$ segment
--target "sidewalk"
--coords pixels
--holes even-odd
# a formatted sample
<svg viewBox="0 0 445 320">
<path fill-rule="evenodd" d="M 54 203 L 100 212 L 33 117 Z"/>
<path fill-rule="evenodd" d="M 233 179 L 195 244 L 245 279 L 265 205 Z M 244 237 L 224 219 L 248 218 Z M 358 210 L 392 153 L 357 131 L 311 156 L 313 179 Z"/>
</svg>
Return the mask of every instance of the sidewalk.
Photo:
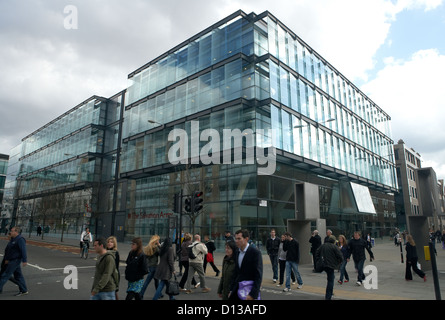
<svg viewBox="0 0 445 320">
<path fill-rule="evenodd" d="M 340 285 L 336 282 L 339 278 L 339 273 L 335 273 L 334 299 L 361 300 L 436 300 L 432 271 L 426 271 L 427 282 L 425 282 L 413 272 L 413 281 L 404 280 L 405 264 L 401 264 L 400 248 L 391 241 L 387 240 L 379 240 L 372 249 L 376 260 L 370 262 L 366 261 L 365 266 L 372 265 L 377 268 L 377 289 L 368 289 L 356 285 L 357 274 L 351 259 L 346 268 L 349 274 L 350 282 Z M 296 284 L 291 290 L 324 296 L 326 284 L 326 273 L 313 273 L 311 264 L 299 265 L 299 269 L 304 285 L 302 289 L 296 289 Z M 439 283 L 442 299 L 445 299 L 445 251 L 438 243 L 436 260 L 438 271 Z M 263 277 L 262 288 L 281 290 L 284 286 L 278 288 L 272 280 L 272 269 L 268 255 L 263 254 Z M 30 240 L 74 246 L 79 247 L 79 239 L 65 239 L 63 243 L 57 238 L 46 236 L 44 241 L 34 235 Z M 126 243 L 119 242 L 118 245 L 121 261 L 124 264 L 130 250 L 130 242 Z M 221 270 L 222 261 L 224 256 L 224 252 L 214 252 L 215 265 Z M 206 275 L 212 277 L 216 276 L 213 269 L 208 264 Z M 423 254 L 423 249 L 417 248 L 418 255 Z"/>
</svg>

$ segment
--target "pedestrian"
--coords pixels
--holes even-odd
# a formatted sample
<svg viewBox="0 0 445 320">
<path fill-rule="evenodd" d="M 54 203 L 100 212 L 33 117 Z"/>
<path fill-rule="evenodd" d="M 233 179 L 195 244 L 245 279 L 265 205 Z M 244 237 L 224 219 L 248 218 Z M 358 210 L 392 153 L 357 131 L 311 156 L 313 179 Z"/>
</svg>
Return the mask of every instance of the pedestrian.
<svg viewBox="0 0 445 320">
<path fill-rule="evenodd" d="M 218 287 L 217 292 L 219 296 L 223 300 L 228 300 L 229 298 L 230 287 L 232 282 L 235 268 L 235 253 L 237 248 L 235 241 L 229 241 L 225 243 L 225 255 L 223 259 L 222 268 L 222 275 Z"/>
<path fill-rule="evenodd" d="M 300 258 L 299 244 L 297 240 L 293 238 L 291 232 L 284 232 L 285 240 L 283 246 L 283 250 L 287 251 L 286 256 L 286 288 L 283 289 L 284 292 L 291 291 L 291 285 L 290 281 L 291 275 L 291 271 L 293 271 L 297 279 L 298 284 L 297 289 L 301 289 L 303 286 L 303 282 L 300 274 L 298 270 L 298 266 Z"/>
<path fill-rule="evenodd" d="M 283 249 L 285 238 L 285 237 L 284 233 L 281 237 L 278 254 L 279 268 L 279 284 L 276 286 L 282 286 L 284 282 L 284 273 L 286 269 L 286 256 L 287 252 Z M 295 277 L 293 270 L 291 270 L 291 274 L 292 284 L 294 284 L 296 280 Z"/>
<path fill-rule="evenodd" d="M 329 239 L 329 237 L 333 234 L 331 229 L 327 229 L 326 234 L 326 238 L 325 236 L 323 244 L 324 243 L 326 243 Z"/>
<path fill-rule="evenodd" d="M 42 228 L 40 224 L 37 228 L 37 236 L 40 236 L 42 231 Z"/>
<path fill-rule="evenodd" d="M 91 293 L 90 300 L 116 300 L 116 289 L 118 288 L 119 280 L 118 272 L 117 272 L 115 260 L 115 250 L 107 250 L 107 241 L 103 238 L 99 238 L 94 241 L 94 248 L 98 256 L 95 269 L 95 273 Z"/>
<path fill-rule="evenodd" d="M 338 241 L 338 246 L 343 256 L 343 261 L 340 267 L 340 278 L 338 281 L 339 285 L 343 283 L 343 278 L 345 283 L 349 282 L 349 276 L 347 272 L 346 267 L 348 261 L 347 260 L 349 249 L 347 242 L 347 241 L 344 235 L 340 235 Z"/>
<path fill-rule="evenodd" d="M 119 272 L 120 257 L 119 252 L 117 248 L 117 240 L 115 236 L 111 236 L 107 238 L 107 250 L 113 251 L 115 256 L 115 261 L 116 269 L 118 273 L 118 281 L 115 294 L 116 296 L 116 300 L 118 300 L 119 283 L 120 279 L 120 270 Z"/>
<path fill-rule="evenodd" d="M 372 242 L 370 233 L 368 233 L 367 236 L 366 241 L 367 239 L 368 247 L 371 248 L 372 248 Z M 401 234 L 404 235 L 404 233 Z"/>
<path fill-rule="evenodd" d="M 191 293 L 191 281 L 194 276 L 195 272 L 198 274 L 203 293 L 208 293 L 211 289 L 206 287 L 204 270 L 203 269 L 203 263 L 204 257 L 207 253 L 207 248 L 204 243 L 201 242 L 201 238 L 199 234 L 194 235 L 194 242 L 188 247 L 194 254 L 195 258 L 189 258 L 189 267 L 188 274 L 185 291 L 187 294 Z"/>
<path fill-rule="evenodd" d="M 181 246 L 181 251 L 180 260 L 181 264 L 184 268 L 184 272 L 180 281 L 179 286 L 181 290 L 181 291 L 185 291 L 185 285 L 187 281 L 189 269 L 189 259 L 188 248 L 192 243 L 191 238 L 192 240 L 192 238 L 191 234 L 187 232 L 184 236 L 184 239 Z M 196 281 L 194 277 L 193 276 L 191 283 L 195 288 L 198 286 Z"/>
<path fill-rule="evenodd" d="M 5 254 L 4 252 L 3 258 L 1 263 L 0 276 L 5 272 L 7 265 L 5 262 L 5 257 L 7 253 L 6 252 L 7 246 L 5 249 Z M 11 277 L 9 279 L 11 282 L 18 286 L 19 284 L 17 280 L 16 281 L 12 274 Z M 9 232 L 7 236 L 8 241 L 12 240 L 11 239 L 11 235 Z"/>
<path fill-rule="evenodd" d="M 154 279 L 155 291 L 159 285 L 159 280 L 154 277 L 157 269 L 159 258 L 159 254 L 161 246 L 159 240 L 160 242 L 160 236 L 156 234 L 151 237 L 149 242 L 145 248 L 144 246 L 144 253 L 147 260 L 148 269 L 148 273 L 145 279 L 143 286 L 141 290 L 140 295 L 141 300 L 143 300 L 143 297 L 148 286 L 152 279 Z"/>
<path fill-rule="evenodd" d="M 174 250 L 172 247 L 172 243 L 170 238 L 166 238 L 162 244 L 160 250 L 159 254 L 160 260 L 159 265 L 156 269 L 154 276 L 154 278 L 158 280 L 159 284 L 154 295 L 153 300 L 158 300 L 162 294 L 162 290 L 166 287 L 168 292 L 169 281 L 175 273 L 174 264 Z M 174 295 L 169 295 L 169 300 L 175 300 Z"/>
<path fill-rule="evenodd" d="M 235 232 L 235 242 L 238 249 L 235 255 L 235 269 L 232 283 L 230 287 L 229 300 L 258 300 L 260 297 L 260 293 L 263 271 L 263 265 L 261 252 L 249 244 L 249 240 L 250 236 L 248 230 L 244 229 L 241 229 Z"/>
<path fill-rule="evenodd" d="M 140 293 L 144 283 L 144 277 L 148 272 L 148 267 L 147 260 L 143 252 L 141 237 L 133 238 L 131 245 L 131 249 L 126 260 L 127 265 L 125 271 L 125 277 L 128 282 L 127 293 L 126 300 L 141 300 Z"/>
<path fill-rule="evenodd" d="M 431 227 L 429 230 L 429 239 L 430 243 L 432 243 L 435 256 L 436 254 L 437 256 L 436 243 L 436 239 L 435 241 L 436 235 L 436 234 Z"/>
<path fill-rule="evenodd" d="M 26 240 L 21 235 L 21 228 L 16 226 L 10 229 L 10 240 L 7 245 L 5 249 L 4 262 L 5 267 L 4 271 L 0 277 L 0 293 L 2 293 L 3 287 L 12 275 L 17 282 L 19 287 L 19 292 L 14 296 L 20 296 L 28 294 L 28 290 L 26 284 L 21 268 L 20 263 L 25 268 L 27 264 L 27 257 Z"/>
<path fill-rule="evenodd" d="M 335 274 L 334 270 L 337 270 L 343 261 L 343 255 L 339 248 L 336 244 L 336 239 L 334 235 L 330 235 L 328 240 L 317 250 L 316 255 L 316 262 L 320 256 L 323 258 L 324 267 L 323 268 L 327 275 L 327 282 L 325 296 L 325 300 L 331 300 L 332 298 L 335 278 Z"/>
<path fill-rule="evenodd" d="M 311 243 L 311 247 L 310 251 L 313 259 L 313 272 L 315 272 L 315 256 L 316 252 L 321 245 L 321 237 L 319 236 L 319 232 L 318 230 L 314 230 L 309 241 Z"/>
<path fill-rule="evenodd" d="M 225 240 L 226 242 L 231 241 L 235 241 L 235 240 L 233 236 L 230 231 L 226 230 L 225 233 Z"/>
<path fill-rule="evenodd" d="M 445 249 L 445 230 L 443 230 L 442 233 L 441 237 L 442 245 L 442 249 Z"/>
<path fill-rule="evenodd" d="M 417 265 L 418 261 L 418 257 L 415 242 L 412 236 L 413 235 L 408 234 L 407 237 L 407 242 L 405 247 L 406 251 L 406 266 L 405 279 L 408 281 L 413 280 L 411 269 L 420 277 L 424 279 L 425 282 L 426 280 L 426 275 L 423 271 L 419 269 Z"/>
<path fill-rule="evenodd" d="M 93 241 L 91 232 L 90 232 L 88 227 L 81 233 L 80 242 L 80 255 L 82 252 L 84 242 L 85 243 L 87 247 L 88 251 L 89 249 L 89 243 L 92 243 Z"/>
<path fill-rule="evenodd" d="M 270 233 L 270 237 L 266 240 L 266 247 L 267 253 L 269 256 L 273 273 L 273 283 L 276 283 L 278 279 L 278 252 L 281 241 L 280 240 L 276 235 L 276 233 L 275 229 L 271 229 Z"/>
<path fill-rule="evenodd" d="M 361 231 L 355 231 L 352 239 L 348 242 L 349 250 L 347 260 L 349 262 L 351 254 L 353 257 L 355 268 L 358 272 L 357 281 L 357 286 L 361 286 L 363 281 L 365 277 L 363 270 L 365 261 L 366 260 L 365 249 L 367 250 L 370 256 L 370 261 L 374 260 L 374 256 L 365 239 L 361 238 Z"/>
<path fill-rule="evenodd" d="M 218 278 L 220 271 L 216 266 L 214 263 L 214 258 L 213 253 L 216 249 L 215 245 L 213 240 L 210 240 L 208 235 L 205 235 L 204 238 L 205 244 L 207 248 L 208 253 L 205 255 L 204 260 L 203 266 L 204 272 L 205 274 L 207 263 L 211 265 L 215 273 Z"/>
</svg>

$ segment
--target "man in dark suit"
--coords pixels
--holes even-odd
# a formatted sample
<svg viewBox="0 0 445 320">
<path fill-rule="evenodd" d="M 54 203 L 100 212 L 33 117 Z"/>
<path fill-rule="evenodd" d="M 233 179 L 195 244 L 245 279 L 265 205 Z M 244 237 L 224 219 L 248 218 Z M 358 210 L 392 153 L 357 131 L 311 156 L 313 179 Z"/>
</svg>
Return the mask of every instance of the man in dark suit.
<svg viewBox="0 0 445 320">
<path fill-rule="evenodd" d="M 234 300 L 242 299 L 238 296 L 239 283 L 245 281 L 251 281 L 253 282 L 250 290 L 246 296 L 246 300 L 255 300 L 259 298 L 263 271 L 263 265 L 261 252 L 249 244 L 249 231 L 244 229 L 236 231 L 235 236 L 235 241 L 238 249 L 235 255 L 235 268 L 229 296 L 229 299 Z"/>
</svg>

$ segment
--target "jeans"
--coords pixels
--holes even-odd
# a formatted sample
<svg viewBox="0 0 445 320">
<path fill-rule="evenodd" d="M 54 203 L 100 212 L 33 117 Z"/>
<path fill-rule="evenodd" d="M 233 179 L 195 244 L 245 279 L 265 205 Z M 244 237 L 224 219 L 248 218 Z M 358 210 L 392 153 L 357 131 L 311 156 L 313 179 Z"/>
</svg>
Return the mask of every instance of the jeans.
<svg viewBox="0 0 445 320">
<path fill-rule="evenodd" d="M 153 300 L 158 300 L 162 294 L 162 290 L 169 285 L 167 280 L 161 280 L 157 288 L 155 295 L 154 294 Z M 174 296 L 170 295 L 169 298 L 171 300 L 175 300 Z"/>
<path fill-rule="evenodd" d="M 3 274 L 1 275 L 0 280 L 0 291 L 1 293 L 6 282 L 10 279 L 13 274 L 15 276 L 13 277 L 17 280 L 20 292 L 28 292 L 25 280 L 22 273 L 20 263 L 21 265 L 21 261 L 20 259 L 17 259 L 9 261 Z"/>
<path fill-rule="evenodd" d="M 325 273 L 326 271 L 327 277 L 327 283 L 325 296 L 325 300 L 331 300 L 333 293 L 333 292 L 335 277 L 334 269 L 330 268 L 324 268 Z"/>
<path fill-rule="evenodd" d="M 143 299 L 144 294 L 148 286 L 153 278 L 155 282 L 155 288 L 157 289 L 159 285 L 159 280 L 154 278 L 154 275 L 156 270 L 156 266 L 151 266 L 150 268 L 149 266 L 149 271 L 146 278 L 142 288 L 139 294 L 141 299 Z"/>
<path fill-rule="evenodd" d="M 278 255 L 269 255 L 270 260 L 271 262 L 273 273 L 273 279 L 276 280 L 278 279 Z"/>
<path fill-rule="evenodd" d="M 358 282 L 362 282 L 366 278 L 363 271 L 365 260 L 366 259 L 361 259 L 363 260 L 357 261 L 354 260 L 355 270 L 356 268 L 358 272 L 357 281 Z"/>
<path fill-rule="evenodd" d="M 293 270 L 295 275 L 297 279 L 297 283 L 300 285 L 304 284 L 303 283 L 302 279 L 298 270 L 298 263 L 297 263 L 293 261 L 286 261 L 286 288 L 290 289 L 290 285 L 291 271 Z"/>
<path fill-rule="evenodd" d="M 344 278 L 349 281 L 349 276 L 346 270 L 347 261 L 348 260 L 344 259 L 340 267 L 340 281 L 343 282 L 343 278 Z"/>
<path fill-rule="evenodd" d="M 99 292 L 95 294 L 96 295 L 90 297 L 90 300 L 116 300 L 116 295 L 115 291 L 110 291 L 112 292 Z"/>
</svg>

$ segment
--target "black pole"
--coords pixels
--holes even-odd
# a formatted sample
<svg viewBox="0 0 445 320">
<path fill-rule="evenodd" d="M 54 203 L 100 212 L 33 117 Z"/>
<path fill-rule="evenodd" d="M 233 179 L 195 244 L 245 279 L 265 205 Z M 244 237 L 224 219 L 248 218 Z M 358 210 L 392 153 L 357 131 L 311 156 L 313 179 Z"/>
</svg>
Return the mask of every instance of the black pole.
<svg viewBox="0 0 445 320">
<path fill-rule="evenodd" d="M 179 196 L 179 206 L 178 204 L 179 210 L 179 240 L 178 242 L 180 250 L 181 250 L 181 245 L 182 245 L 181 241 L 182 237 L 182 206 L 183 190 L 181 189 Z"/>
<path fill-rule="evenodd" d="M 437 266 L 436 261 L 435 250 L 432 241 L 435 241 L 435 239 L 429 241 L 429 246 L 430 256 L 432 267 L 432 271 L 433 275 L 434 285 L 436 300 L 441 300 L 441 295 L 438 277 Z"/>
<path fill-rule="evenodd" d="M 401 259 L 401 263 L 404 263 L 403 252 L 402 245 L 401 241 L 400 240 L 399 242 L 400 238 L 398 238 L 400 249 Z"/>
</svg>

